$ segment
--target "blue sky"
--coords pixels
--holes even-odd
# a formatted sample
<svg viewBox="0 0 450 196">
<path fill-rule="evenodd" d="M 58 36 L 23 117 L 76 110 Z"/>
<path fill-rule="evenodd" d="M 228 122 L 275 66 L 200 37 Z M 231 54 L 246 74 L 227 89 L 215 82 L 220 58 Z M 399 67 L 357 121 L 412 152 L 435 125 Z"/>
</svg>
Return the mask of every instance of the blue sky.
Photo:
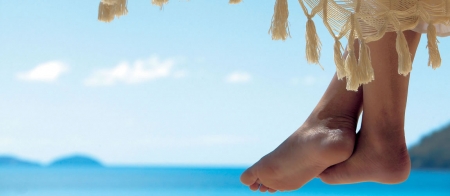
<svg viewBox="0 0 450 196">
<path fill-rule="evenodd" d="M 129 14 L 110 23 L 97 22 L 98 1 L 12 1 L 0 0 L 0 103 L 0 154 L 12 154 L 46 163 L 59 156 L 76 153 L 92 155 L 111 165 L 131 164 L 136 165 L 249 165 L 273 149 L 302 124 L 325 90 L 335 70 L 332 55 L 333 41 L 319 21 L 317 26 L 323 45 L 321 63 L 326 70 L 306 63 L 304 33 L 306 20 L 297 1 L 290 1 L 290 28 L 292 37 L 286 41 L 272 41 L 268 33 L 274 1 L 245 1 L 238 5 L 228 5 L 226 0 L 220 1 L 197 0 L 189 1 L 172 1 L 161 11 L 146 1 L 128 1 Z M 418 50 L 412 74 L 406 119 L 406 134 L 408 146 L 416 143 L 421 137 L 450 122 L 449 86 L 450 60 L 450 39 L 439 39 L 443 65 L 436 71 L 426 66 L 428 57 L 425 35 Z"/>
</svg>

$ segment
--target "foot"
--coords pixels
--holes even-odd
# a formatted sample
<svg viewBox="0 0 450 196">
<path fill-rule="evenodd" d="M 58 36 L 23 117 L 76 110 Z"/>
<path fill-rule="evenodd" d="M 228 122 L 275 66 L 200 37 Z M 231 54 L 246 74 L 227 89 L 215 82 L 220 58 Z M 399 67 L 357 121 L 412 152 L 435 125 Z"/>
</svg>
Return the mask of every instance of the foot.
<svg viewBox="0 0 450 196">
<path fill-rule="evenodd" d="M 376 130 L 365 130 L 363 129 L 357 136 L 356 148 L 354 154 L 345 162 L 332 166 L 326 170 L 319 176 L 323 182 L 330 184 L 344 184 L 362 182 L 375 182 L 387 184 L 394 184 L 403 182 L 408 178 L 410 171 L 410 161 L 404 137 L 403 130 L 398 130 L 400 131 L 386 129 L 382 131 Z"/>
<path fill-rule="evenodd" d="M 241 179 L 242 183 L 249 186 L 254 191 L 260 189 L 261 192 L 269 191 L 269 192 L 294 190 L 300 188 L 309 181 L 317 176 L 330 166 L 344 161 L 348 159 L 352 153 L 355 141 L 355 132 L 358 115 L 348 116 L 329 115 L 322 113 L 314 116 L 314 112 L 302 126 L 273 151 L 262 158 L 242 174 Z"/>
<path fill-rule="evenodd" d="M 373 68 L 376 79 L 370 83 L 363 86 L 363 103 L 364 113 L 362 119 L 361 131 L 357 136 L 356 147 L 352 157 L 346 161 L 329 168 L 319 176 L 324 182 L 331 184 L 344 184 L 369 181 L 390 184 L 400 183 L 404 181 L 408 178 L 410 171 L 410 161 L 405 142 L 404 132 L 405 114 L 408 93 L 409 79 L 409 75 L 405 77 L 398 74 L 398 55 L 395 42 L 398 35 L 394 32 L 388 32 L 380 40 L 369 43 Z M 413 31 L 404 31 L 404 33 L 411 56 L 411 60 L 413 60 L 420 40 L 421 34 Z"/>
</svg>

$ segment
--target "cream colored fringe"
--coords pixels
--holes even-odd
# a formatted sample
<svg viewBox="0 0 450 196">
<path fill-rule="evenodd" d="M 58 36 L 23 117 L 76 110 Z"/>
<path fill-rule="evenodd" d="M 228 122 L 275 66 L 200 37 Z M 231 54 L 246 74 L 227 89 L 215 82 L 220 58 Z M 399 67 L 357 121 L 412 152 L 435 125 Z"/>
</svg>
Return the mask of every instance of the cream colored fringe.
<svg viewBox="0 0 450 196">
<path fill-rule="evenodd" d="M 288 5 L 287 0 L 276 0 L 275 6 L 274 9 L 274 14 L 272 18 L 272 22 L 269 31 L 272 35 L 272 39 L 275 40 L 284 40 L 290 35 L 288 21 L 289 12 L 288 11 Z"/>
<path fill-rule="evenodd" d="M 163 7 L 163 5 L 167 4 L 169 0 L 152 0 L 152 4 L 160 7 L 161 10 Z"/>
<path fill-rule="evenodd" d="M 127 0 L 101 0 L 99 7 L 98 20 L 105 22 L 110 22 L 116 17 L 120 18 L 119 17 L 128 13 L 127 6 Z"/>
<path fill-rule="evenodd" d="M 335 40 L 334 49 L 334 59 L 336 66 L 337 75 L 339 79 L 347 78 L 347 90 L 357 91 L 360 85 L 369 83 L 375 78 L 373 69 L 371 63 L 369 46 L 367 48 L 367 43 L 381 39 L 386 32 L 397 32 L 396 47 L 398 55 L 398 73 L 402 75 L 406 76 L 412 71 L 412 61 L 407 42 L 405 37 L 402 31 L 414 29 L 418 23 L 422 21 L 429 24 L 427 32 L 429 56 L 429 66 L 435 69 L 441 66 L 441 59 L 438 47 L 437 33 L 434 24 L 441 24 L 450 25 L 450 0 L 298 0 L 307 18 L 306 41 L 307 45 L 306 56 L 309 63 L 318 63 L 318 58 L 320 55 L 320 42 L 316 36 L 314 24 L 311 19 L 316 13 L 323 18 L 323 23 Z M 344 60 L 342 56 L 342 45 L 339 40 L 345 36 L 348 40 L 348 44 L 346 50 L 348 55 Z M 359 47 L 359 59 L 356 58 L 354 44 L 358 39 Z M 305 5 L 311 10 L 309 13 Z"/>
<path fill-rule="evenodd" d="M 230 0 L 229 3 L 230 4 L 238 4 L 242 1 L 240 0 Z"/>
<path fill-rule="evenodd" d="M 321 43 L 317 34 L 315 25 L 312 19 L 315 15 L 321 16 L 324 24 L 334 39 L 334 59 L 337 75 L 339 79 L 347 78 L 347 90 L 357 91 L 360 85 L 368 83 L 375 79 L 370 57 L 370 51 L 367 43 L 381 39 L 386 32 L 397 32 L 396 47 L 398 55 L 398 73 L 405 76 L 409 74 L 412 69 L 412 58 L 403 31 L 414 29 L 420 21 L 428 24 L 427 34 L 428 42 L 427 47 L 429 51 L 429 61 L 428 65 L 435 69 L 441 66 L 441 59 L 438 47 L 437 33 L 434 24 L 441 24 L 450 25 L 450 0 L 298 0 L 303 11 L 307 18 L 306 31 L 306 58 L 309 63 L 319 64 L 321 49 Z M 276 0 L 272 21 L 269 32 L 274 40 L 284 40 L 290 36 L 288 18 L 289 14 L 288 5 L 288 0 Z M 108 22 L 127 13 L 126 0 L 101 0 L 99 11 L 99 20 Z M 152 4 L 162 7 L 170 0 L 152 0 Z M 359 46 L 359 59 L 356 58 L 354 45 L 357 39 Z M 347 48 L 343 48 L 340 41 L 345 36 L 348 41 Z M 237 4 L 242 0 L 229 0 L 229 4 Z M 342 55 L 345 49 L 348 54 L 345 59 Z"/>
</svg>

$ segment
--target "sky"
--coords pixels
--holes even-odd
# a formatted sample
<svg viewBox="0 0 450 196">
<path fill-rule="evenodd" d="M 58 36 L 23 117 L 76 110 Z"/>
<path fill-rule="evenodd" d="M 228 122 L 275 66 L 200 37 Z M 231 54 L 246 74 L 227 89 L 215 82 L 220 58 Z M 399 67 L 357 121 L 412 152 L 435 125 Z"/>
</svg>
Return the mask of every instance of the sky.
<svg viewBox="0 0 450 196">
<path fill-rule="evenodd" d="M 268 32 L 272 16 L 274 1 L 247 0 L 238 5 L 228 5 L 228 1 L 193 0 L 189 1 L 171 1 L 161 10 L 147 1 L 130 0 L 128 4 L 129 14 L 109 23 L 97 21 L 98 0 L 65 1 L 43 0 L 38 2 L 29 0 L 15 1 L 0 0 L 0 155 L 11 155 L 47 163 L 59 157 L 71 154 L 84 154 L 96 157 L 108 165 L 185 165 L 248 166 L 275 148 L 304 122 L 324 92 L 335 71 L 333 59 L 333 40 L 317 18 L 317 29 L 323 45 L 321 64 L 324 68 L 306 63 L 304 35 L 306 20 L 297 1 L 290 1 L 290 24 L 291 38 L 285 41 L 272 41 Z M 414 145 L 424 136 L 450 122 L 450 77 L 450 39 L 439 38 L 443 64 L 437 71 L 427 67 L 428 57 L 425 35 L 423 36 L 413 66 L 406 115 L 406 138 L 408 146 Z"/>
</svg>

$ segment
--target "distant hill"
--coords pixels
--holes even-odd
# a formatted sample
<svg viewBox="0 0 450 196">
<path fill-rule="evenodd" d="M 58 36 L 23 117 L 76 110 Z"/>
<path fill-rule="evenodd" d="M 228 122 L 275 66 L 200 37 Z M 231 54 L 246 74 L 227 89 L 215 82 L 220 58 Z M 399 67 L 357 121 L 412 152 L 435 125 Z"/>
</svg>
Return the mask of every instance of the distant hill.
<svg viewBox="0 0 450 196">
<path fill-rule="evenodd" d="M 29 161 L 22 160 L 11 156 L 0 156 L 0 167 L 40 167 L 42 166 L 38 163 L 33 162 Z"/>
<path fill-rule="evenodd" d="M 412 163 L 412 168 L 417 169 L 443 169 L 450 170 L 450 124 L 443 128 L 422 139 L 419 144 L 409 149 L 409 151 Z"/>
<path fill-rule="evenodd" d="M 92 158 L 86 156 L 78 155 L 74 155 L 76 156 L 63 157 L 65 158 L 58 159 L 53 162 L 48 166 L 50 167 L 102 167 L 102 164 L 98 161 Z"/>
</svg>

